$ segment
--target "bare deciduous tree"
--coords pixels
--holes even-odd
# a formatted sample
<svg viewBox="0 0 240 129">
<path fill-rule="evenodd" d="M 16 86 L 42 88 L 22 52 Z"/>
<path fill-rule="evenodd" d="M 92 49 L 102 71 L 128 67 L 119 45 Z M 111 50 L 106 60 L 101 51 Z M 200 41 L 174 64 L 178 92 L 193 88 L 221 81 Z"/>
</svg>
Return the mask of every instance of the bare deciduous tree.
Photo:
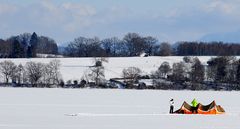
<svg viewBox="0 0 240 129">
<path fill-rule="evenodd" d="M 227 67 L 229 67 L 229 66 L 234 59 L 231 57 L 222 56 L 214 58 L 210 59 L 208 62 L 207 61 L 209 69 L 212 71 L 214 79 L 214 81 L 219 82 L 225 82 L 227 80 L 227 76 L 228 70 L 227 72 Z M 213 71 L 214 70 L 216 71 Z"/>
<path fill-rule="evenodd" d="M 204 81 L 204 74 L 205 72 L 204 67 L 201 63 L 201 62 L 198 58 L 194 58 L 194 63 L 191 68 L 190 77 L 191 81 L 194 83 L 200 83 Z"/>
<path fill-rule="evenodd" d="M 126 80 L 124 81 L 129 80 L 126 82 L 130 83 L 131 86 L 137 79 L 140 75 L 141 74 L 141 70 L 139 68 L 135 67 L 129 67 L 125 69 L 124 68 L 122 72 L 123 78 Z"/>
<path fill-rule="evenodd" d="M 49 85 L 54 84 L 59 84 L 61 79 L 60 67 L 61 65 L 60 60 L 53 59 L 55 60 L 52 60 L 47 64 L 44 66 L 44 74 L 43 79 L 44 83 Z"/>
<path fill-rule="evenodd" d="M 156 44 L 158 41 L 156 38 L 149 36 L 144 38 L 145 42 L 146 46 L 145 44 L 146 48 L 145 46 L 145 52 L 149 54 L 150 55 L 154 55 L 154 49 L 156 46 Z"/>
<path fill-rule="evenodd" d="M 145 50 L 146 44 L 144 38 L 142 38 L 139 34 L 135 33 L 129 33 L 125 35 L 123 40 L 125 41 L 129 55 L 130 56 L 135 56 Z"/>
<path fill-rule="evenodd" d="M 172 81 L 179 82 L 185 81 L 184 80 L 184 73 L 185 75 L 184 67 L 184 63 L 182 62 L 178 63 L 174 63 L 172 68 L 173 70 L 172 69 L 173 73 L 171 77 Z"/>
<path fill-rule="evenodd" d="M 27 62 L 25 67 L 26 67 L 27 76 L 29 80 L 29 81 L 34 87 L 37 86 L 37 85 L 40 80 L 40 79 L 43 75 L 44 68 L 44 64 L 43 63 Z"/>
<path fill-rule="evenodd" d="M 93 80 L 98 87 L 102 82 L 103 84 L 104 78 L 105 80 L 104 67 L 102 66 L 98 66 L 96 67 L 92 67 L 91 70 L 92 74 L 91 72 L 91 80 Z"/>
<path fill-rule="evenodd" d="M 58 54 L 58 47 L 55 41 L 52 39 L 48 37 L 42 36 L 38 37 L 37 53 L 46 54 Z"/>
<path fill-rule="evenodd" d="M 74 41 L 70 43 L 66 49 L 66 53 L 68 56 L 79 57 L 93 57 L 95 56 L 100 57 L 102 54 L 102 50 L 101 52 L 102 48 L 100 46 L 100 39 L 96 37 L 92 38 L 79 37 L 74 40 Z"/>
<path fill-rule="evenodd" d="M 160 46 L 160 56 L 170 56 L 172 52 L 172 50 L 170 49 L 172 49 L 170 44 L 165 42 L 163 43 L 161 43 Z"/>
<path fill-rule="evenodd" d="M 7 83 L 9 83 L 9 79 L 14 76 L 12 75 L 15 74 L 16 68 L 17 66 L 11 61 L 4 61 L 0 63 L 0 71 L 3 76 L 4 76 L 6 84 Z"/>
<path fill-rule="evenodd" d="M 108 58 L 100 57 L 102 58 L 94 58 L 94 64 L 95 64 L 94 66 L 90 68 L 91 72 L 90 74 L 91 76 L 90 75 L 91 80 L 93 80 L 97 86 L 98 85 L 99 85 L 104 82 L 105 78 L 104 69 L 104 67 L 102 63 L 104 62 L 108 62 Z"/>
</svg>

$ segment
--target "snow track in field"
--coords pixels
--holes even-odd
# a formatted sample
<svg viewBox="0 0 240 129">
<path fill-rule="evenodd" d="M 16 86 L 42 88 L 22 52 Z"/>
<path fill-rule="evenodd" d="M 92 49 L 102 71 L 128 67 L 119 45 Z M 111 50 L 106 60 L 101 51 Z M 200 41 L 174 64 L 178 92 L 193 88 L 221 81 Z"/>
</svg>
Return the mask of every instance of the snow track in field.
<svg viewBox="0 0 240 129">
<path fill-rule="evenodd" d="M 63 114 L 66 116 L 71 116 L 88 117 L 137 117 L 154 116 L 197 116 L 195 115 L 200 116 L 222 116 L 220 115 L 231 116 L 240 117 L 240 113 L 229 113 L 216 115 L 212 115 L 196 114 L 177 114 L 161 113 L 141 113 L 137 114 L 129 113 L 120 113 L 122 114 L 118 113 L 74 113 L 72 114 Z"/>
<path fill-rule="evenodd" d="M 155 113 L 150 114 L 152 113 L 146 114 L 139 114 L 125 113 L 121 114 L 115 113 L 78 113 L 74 114 L 64 114 L 67 116 L 73 116 L 88 117 L 137 117 L 152 116 L 156 116 L 171 115 L 177 115 L 175 114 L 169 114 L 165 113 L 161 114 Z"/>
</svg>

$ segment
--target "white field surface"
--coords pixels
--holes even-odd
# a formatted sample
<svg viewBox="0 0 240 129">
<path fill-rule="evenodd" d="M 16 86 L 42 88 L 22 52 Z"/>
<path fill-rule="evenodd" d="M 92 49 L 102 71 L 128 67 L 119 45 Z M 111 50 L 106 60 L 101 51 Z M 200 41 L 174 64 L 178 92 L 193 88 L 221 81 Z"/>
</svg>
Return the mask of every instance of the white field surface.
<svg viewBox="0 0 240 129">
<path fill-rule="evenodd" d="M 153 71 L 156 71 L 161 64 L 166 61 L 170 63 L 170 67 L 174 63 L 179 62 L 183 60 L 183 57 L 179 56 L 168 56 L 166 57 L 124 57 L 112 58 L 108 58 L 108 63 L 104 63 L 105 71 L 105 77 L 106 79 L 122 77 L 122 71 L 124 68 L 133 67 L 137 67 L 141 69 L 144 75 L 145 74 L 149 74 Z M 94 65 L 94 59 L 92 58 L 56 58 L 61 61 L 61 66 L 60 70 L 64 81 L 71 80 L 81 80 L 82 76 L 88 71 L 89 67 Z M 11 60 L 15 63 L 18 64 L 22 63 L 24 66 L 26 62 L 32 61 L 37 62 L 48 63 L 49 61 L 55 59 L 53 58 L 36 58 L 30 59 L 25 58 L 21 59 L 0 59 L 0 62 L 6 60 Z M 212 57 L 208 56 L 199 56 L 201 57 L 197 57 L 201 60 L 202 63 L 206 65 L 206 62 Z"/>
<path fill-rule="evenodd" d="M 240 104 L 237 99 L 240 98 L 240 92 L 228 92 L 206 91 L 183 91 L 139 90 L 131 90 L 91 89 L 70 89 L 24 88 L 0 88 L 0 129 L 191 129 L 240 129 L 240 112 L 239 110 Z M 183 101 L 191 102 L 194 97 L 200 102 L 204 104 L 209 104 L 212 100 L 216 100 L 217 104 L 220 104 L 226 111 L 226 113 L 221 115 L 172 115 L 168 114 L 169 108 L 169 99 L 174 97 L 175 103 L 175 109 L 180 107 Z"/>
</svg>

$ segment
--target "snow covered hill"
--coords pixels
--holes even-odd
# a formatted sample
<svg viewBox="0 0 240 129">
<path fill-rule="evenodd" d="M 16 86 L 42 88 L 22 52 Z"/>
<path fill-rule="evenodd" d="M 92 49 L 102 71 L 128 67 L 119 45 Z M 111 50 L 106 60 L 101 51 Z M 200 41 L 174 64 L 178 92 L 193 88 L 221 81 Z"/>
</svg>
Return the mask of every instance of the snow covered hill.
<svg viewBox="0 0 240 129">
<path fill-rule="evenodd" d="M 156 71 L 160 65 L 164 62 L 169 62 L 172 67 L 173 63 L 182 61 L 184 57 L 178 56 L 168 56 L 166 57 L 122 57 L 110 58 L 108 59 L 108 63 L 104 63 L 105 69 L 105 75 L 106 79 L 120 77 L 122 76 L 122 70 L 125 68 L 134 66 L 140 68 L 143 72 L 143 74 L 148 74 L 152 72 L 152 71 Z M 80 80 L 83 75 L 88 72 L 89 66 L 94 66 L 94 59 L 92 58 L 56 58 L 61 61 L 61 68 L 60 68 L 64 81 L 71 80 Z M 36 58 L 30 59 L 24 58 L 26 59 L 0 59 L 0 62 L 6 60 L 12 60 L 14 63 L 19 64 L 21 63 L 24 64 L 29 61 L 30 61 L 46 63 L 55 58 Z M 199 58 L 203 64 L 207 64 L 205 63 L 212 57 L 208 56 L 201 56 L 197 58 Z"/>
</svg>

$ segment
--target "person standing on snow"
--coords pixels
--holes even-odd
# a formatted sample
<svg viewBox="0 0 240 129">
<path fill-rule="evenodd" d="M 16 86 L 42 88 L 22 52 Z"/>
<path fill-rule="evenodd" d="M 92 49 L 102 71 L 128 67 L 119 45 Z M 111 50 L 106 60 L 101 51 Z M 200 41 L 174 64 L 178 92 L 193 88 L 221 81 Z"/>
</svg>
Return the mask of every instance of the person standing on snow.
<svg viewBox="0 0 240 129">
<path fill-rule="evenodd" d="M 170 103 L 170 114 L 172 114 L 174 109 L 174 100 L 172 98 L 169 103 Z"/>
</svg>

